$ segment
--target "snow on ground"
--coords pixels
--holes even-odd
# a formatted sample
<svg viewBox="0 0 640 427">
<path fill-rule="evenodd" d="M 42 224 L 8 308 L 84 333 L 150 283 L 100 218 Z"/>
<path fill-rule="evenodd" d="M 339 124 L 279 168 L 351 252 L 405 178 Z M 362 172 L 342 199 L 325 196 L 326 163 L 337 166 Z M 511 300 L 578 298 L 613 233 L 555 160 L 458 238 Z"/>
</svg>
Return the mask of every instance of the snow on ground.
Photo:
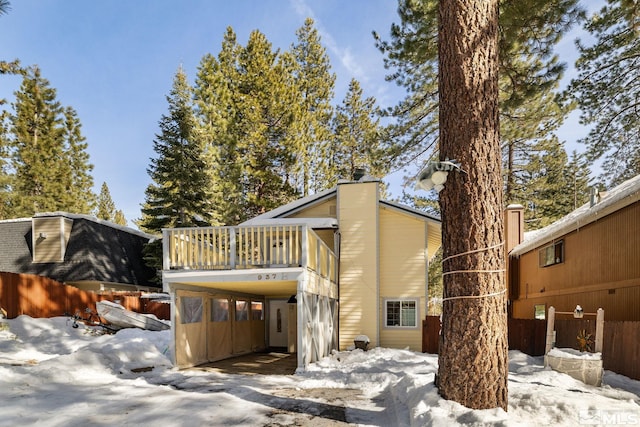
<svg viewBox="0 0 640 427">
<path fill-rule="evenodd" d="M 437 356 L 408 351 L 377 348 L 367 351 L 337 352 L 293 376 L 253 376 L 233 375 L 198 369 L 180 370 L 173 368 L 169 359 L 170 331 L 153 332 L 134 329 L 121 330 L 116 335 L 97 335 L 83 325 L 75 330 L 68 318 L 38 319 L 22 316 L 5 322 L 10 330 L 0 327 L 0 426 L 33 425 L 60 426 L 111 425 L 214 426 L 277 426 L 300 425 L 322 426 L 353 424 L 379 426 L 417 426 L 488 425 L 511 426 L 640 425 L 640 382 L 606 371 L 602 388 L 588 386 L 568 376 L 542 367 L 542 359 L 510 351 L 509 410 L 470 410 L 454 402 L 441 399 L 434 385 L 434 376 L 437 371 Z"/>
</svg>

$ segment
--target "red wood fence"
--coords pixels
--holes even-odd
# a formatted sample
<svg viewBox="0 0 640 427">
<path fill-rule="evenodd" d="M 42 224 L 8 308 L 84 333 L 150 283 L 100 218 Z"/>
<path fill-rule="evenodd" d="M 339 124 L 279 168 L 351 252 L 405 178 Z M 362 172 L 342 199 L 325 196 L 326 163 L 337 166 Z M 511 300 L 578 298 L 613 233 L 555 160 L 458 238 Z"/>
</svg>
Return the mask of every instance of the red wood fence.
<svg viewBox="0 0 640 427">
<path fill-rule="evenodd" d="M 634 321 L 604 321 L 604 327 L 602 356 L 604 369 L 609 370 L 636 380 L 640 380 L 640 322 Z M 533 319 L 508 319 L 508 337 L 510 350 L 519 350 L 534 357 L 544 355 L 546 335 L 546 321 Z M 595 336 L 595 321 L 586 319 L 555 319 L 556 347 L 571 348 L 578 349 L 577 334 L 582 330 Z M 423 352 L 438 353 L 438 347 L 440 326 L 439 317 L 435 316 L 427 316 L 423 323 L 423 341 L 422 348 Z"/>
<path fill-rule="evenodd" d="M 535 356 L 540 356 L 544 354 L 545 346 L 546 322 L 542 320 L 524 319 L 508 319 L 508 338 L 510 350 L 519 350 L 527 354 Z M 439 316 L 427 316 L 423 321 L 423 328 L 422 351 L 428 353 L 438 354 L 440 323 Z"/>
<path fill-rule="evenodd" d="M 84 316 L 84 310 L 88 308 L 95 311 L 95 302 L 102 300 L 118 300 L 127 309 L 136 312 L 154 314 L 159 318 L 166 320 L 170 318 L 170 305 L 141 298 L 141 292 L 114 292 L 96 293 L 75 288 L 45 277 L 34 275 L 0 272 L 0 307 L 7 311 L 7 317 L 14 318 L 23 314 L 38 318 L 71 315 L 79 310 Z"/>
</svg>

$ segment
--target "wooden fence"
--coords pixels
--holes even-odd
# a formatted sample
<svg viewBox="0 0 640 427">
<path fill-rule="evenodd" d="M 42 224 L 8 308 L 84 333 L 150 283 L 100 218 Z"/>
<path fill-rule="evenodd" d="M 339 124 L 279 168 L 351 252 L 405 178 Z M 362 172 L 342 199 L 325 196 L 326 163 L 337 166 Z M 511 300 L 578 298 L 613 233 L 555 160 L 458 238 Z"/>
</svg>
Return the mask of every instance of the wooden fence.
<svg viewBox="0 0 640 427">
<path fill-rule="evenodd" d="M 519 350 L 527 354 L 534 356 L 540 356 L 544 354 L 545 346 L 546 323 L 544 320 L 514 319 L 509 318 L 508 321 L 508 341 L 510 350 Z M 440 323 L 439 316 L 427 316 L 423 321 L 423 328 L 422 351 L 427 353 L 438 354 L 439 341 Z"/>
<path fill-rule="evenodd" d="M 604 369 L 609 370 L 636 380 L 640 380 L 640 322 L 634 321 L 607 321 L 605 316 L 604 329 L 604 337 L 602 355 Z M 508 319 L 508 337 L 510 350 L 519 350 L 534 357 L 544 355 L 546 334 L 546 321 L 533 319 Z M 555 319 L 556 347 L 578 349 L 577 335 L 582 330 L 595 336 L 595 320 L 587 319 Z M 423 333 L 422 348 L 423 352 L 438 353 L 438 347 L 440 326 L 439 317 L 435 316 L 427 316 L 423 322 Z"/>
<path fill-rule="evenodd" d="M 607 321 L 605 312 L 602 355 L 604 369 L 609 370 L 636 380 L 640 380 L 640 321 Z M 584 330 L 586 334 L 590 334 L 595 338 L 595 319 L 555 319 L 556 339 L 555 347 L 579 349 L 577 336 L 580 331 Z"/>
<path fill-rule="evenodd" d="M 28 315 L 35 318 L 45 318 L 58 316 L 71 315 L 79 310 L 84 316 L 85 308 L 96 310 L 95 302 L 102 300 L 118 301 L 127 309 L 135 312 L 153 314 L 161 319 L 167 320 L 171 317 L 169 304 L 160 303 L 141 297 L 141 292 L 113 292 L 97 293 L 78 289 L 45 277 L 34 275 L 0 272 L 0 307 L 7 311 L 7 318 L 14 318 L 20 315 Z"/>
</svg>

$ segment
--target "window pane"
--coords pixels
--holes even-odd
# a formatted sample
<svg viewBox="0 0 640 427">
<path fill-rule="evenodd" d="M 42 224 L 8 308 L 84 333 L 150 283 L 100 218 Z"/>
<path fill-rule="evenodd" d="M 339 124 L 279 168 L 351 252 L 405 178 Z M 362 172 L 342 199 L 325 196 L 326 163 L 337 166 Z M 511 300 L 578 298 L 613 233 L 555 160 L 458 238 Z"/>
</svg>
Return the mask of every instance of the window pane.
<svg viewBox="0 0 640 427">
<path fill-rule="evenodd" d="M 202 297 L 181 297 L 181 309 L 180 316 L 182 325 L 183 324 L 202 322 L 203 301 Z"/>
<path fill-rule="evenodd" d="M 387 301 L 386 305 L 387 309 L 387 315 L 386 326 L 400 326 L 400 301 Z"/>
<path fill-rule="evenodd" d="M 235 302 L 235 320 L 238 321 L 248 321 L 248 302 L 239 300 Z"/>
<path fill-rule="evenodd" d="M 555 244 L 554 252 L 555 258 L 555 263 L 559 263 L 563 262 L 563 241 L 560 241 Z"/>
<path fill-rule="evenodd" d="M 534 318 L 536 319 L 540 319 L 544 320 L 545 318 L 546 308 L 545 304 L 534 305 Z"/>
<path fill-rule="evenodd" d="M 263 302 L 257 301 L 251 301 L 251 306 L 252 320 L 264 320 L 263 309 Z"/>
<path fill-rule="evenodd" d="M 402 304 L 402 326 L 407 326 L 412 327 L 416 326 L 416 305 L 415 301 L 403 301 Z"/>
<path fill-rule="evenodd" d="M 229 320 L 229 309 L 228 300 L 225 298 L 213 298 L 211 306 L 211 321 L 218 322 L 225 322 Z"/>
</svg>

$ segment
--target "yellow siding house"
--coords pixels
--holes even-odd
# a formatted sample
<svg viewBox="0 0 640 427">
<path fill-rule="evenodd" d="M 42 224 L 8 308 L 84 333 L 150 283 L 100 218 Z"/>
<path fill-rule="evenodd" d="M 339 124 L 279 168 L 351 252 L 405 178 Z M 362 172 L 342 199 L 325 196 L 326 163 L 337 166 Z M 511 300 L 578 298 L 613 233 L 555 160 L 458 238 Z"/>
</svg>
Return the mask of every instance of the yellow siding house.
<svg viewBox="0 0 640 427">
<path fill-rule="evenodd" d="M 303 366 L 329 354 L 331 350 L 352 348 L 357 337 L 365 334 L 370 340 L 369 347 L 382 346 L 422 351 L 422 318 L 426 315 L 428 264 L 442 242 L 440 220 L 425 213 L 399 204 L 380 199 L 380 181 L 364 177 L 357 181 L 342 181 L 335 188 L 303 198 L 256 217 L 236 227 L 221 227 L 163 230 L 164 258 L 163 285 L 174 301 L 175 360 L 179 366 L 187 366 L 271 347 L 282 347 L 297 354 L 299 366 Z"/>
</svg>

